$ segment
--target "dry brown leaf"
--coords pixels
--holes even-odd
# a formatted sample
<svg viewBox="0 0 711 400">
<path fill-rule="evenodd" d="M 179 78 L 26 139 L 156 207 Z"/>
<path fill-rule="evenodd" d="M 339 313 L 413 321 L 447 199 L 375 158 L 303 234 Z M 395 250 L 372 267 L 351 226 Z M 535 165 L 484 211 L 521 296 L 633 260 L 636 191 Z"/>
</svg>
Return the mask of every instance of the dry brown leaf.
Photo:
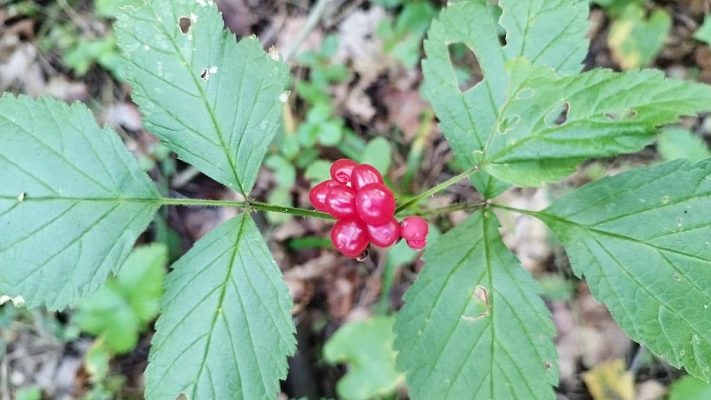
<svg viewBox="0 0 711 400">
<path fill-rule="evenodd" d="M 244 0 L 217 0 L 216 2 L 218 7 L 222 13 L 225 24 L 227 28 L 240 37 L 246 36 L 252 33 L 252 26 L 257 23 L 258 19 L 252 12 L 245 2 Z"/>
<path fill-rule="evenodd" d="M 121 127 L 131 131 L 138 131 L 143 129 L 142 120 L 142 115 L 134 103 L 123 102 L 109 106 L 102 112 L 101 117 L 102 120 L 109 125 L 115 128 Z"/>
<path fill-rule="evenodd" d="M 388 122 L 398 127 L 403 132 L 406 143 L 412 141 L 420 128 L 421 122 L 421 115 L 431 107 L 426 101 L 425 102 L 416 90 L 400 90 L 392 86 L 389 86 L 381 90 L 380 96 L 387 110 L 387 116 Z"/>
<path fill-rule="evenodd" d="M 369 10 L 357 10 L 344 19 L 338 27 L 339 43 L 339 48 L 334 57 L 334 62 L 346 64 L 350 62 L 353 71 L 360 75 L 359 85 L 366 88 L 382 73 L 392 67 L 399 65 L 395 59 L 383 50 L 384 46 L 376 31 L 381 22 L 387 19 L 387 12 L 380 6 L 371 6 Z"/>
<path fill-rule="evenodd" d="M 589 371 L 583 374 L 583 379 L 587 386 L 590 393 L 595 400 L 634 400 L 634 381 L 632 373 L 626 370 L 624 361 L 620 359 L 616 359 L 611 361 L 599 364 Z"/>
<path fill-rule="evenodd" d="M 330 318 L 338 320 L 344 318 L 351 310 L 354 291 L 353 285 L 349 280 L 339 277 L 330 282 L 327 300 L 328 307 Z"/>
</svg>

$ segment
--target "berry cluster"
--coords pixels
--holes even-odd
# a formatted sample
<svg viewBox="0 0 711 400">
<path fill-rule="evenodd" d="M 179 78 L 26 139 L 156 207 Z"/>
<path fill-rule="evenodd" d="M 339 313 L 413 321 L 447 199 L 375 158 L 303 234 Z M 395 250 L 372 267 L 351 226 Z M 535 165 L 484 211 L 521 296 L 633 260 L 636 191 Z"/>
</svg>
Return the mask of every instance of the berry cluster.
<svg viewBox="0 0 711 400">
<path fill-rule="evenodd" d="M 400 224 L 395 217 L 396 201 L 392 192 L 384 183 L 382 175 L 373 167 L 367 164 L 359 164 L 349 159 L 341 159 L 334 162 L 330 170 L 331 179 L 317 185 L 309 192 L 309 198 L 313 206 L 318 210 L 329 214 L 338 220 L 332 228 L 331 239 L 335 247 L 343 254 L 350 257 L 358 257 L 365 251 L 370 243 L 380 247 L 389 247 L 402 237 L 412 249 L 420 249 L 425 247 L 428 230 L 427 222 L 422 217 L 406 217 Z"/>
</svg>

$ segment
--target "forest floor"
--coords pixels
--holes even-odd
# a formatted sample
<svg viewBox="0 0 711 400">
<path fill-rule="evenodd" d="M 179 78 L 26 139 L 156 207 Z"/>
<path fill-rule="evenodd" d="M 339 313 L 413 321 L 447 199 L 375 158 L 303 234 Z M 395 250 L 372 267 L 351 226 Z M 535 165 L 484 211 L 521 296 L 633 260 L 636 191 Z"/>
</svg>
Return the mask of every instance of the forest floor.
<svg viewBox="0 0 711 400">
<path fill-rule="evenodd" d="M 316 63 L 297 56 L 289 60 L 295 86 L 337 72 L 324 90 L 332 111 L 322 123 L 332 123 L 352 137 L 357 148 L 379 137 L 391 144 L 389 178 L 394 181 L 408 178 L 410 193 L 421 192 L 453 176 L 452 152 L 439 129 L 430 105 L 421 97 L 421 34 L 432 16 L 427 11 L 415 14 L 403 29 L 392 24 L 403 12 L 403 5 L 388 8 L 362 0 L 336 0 L 326 9 L 294 54 L 319 53 Z M 155 179 L 164 183 L 171 195 L 210 199 L 238 200 L 238 195 L 169 155 L 156 155 L 156 139 L 145 130 L 129 86 L 118 79 L 122 73 L 112 33 L 110 1 L 10 1 L 0 8 L 0 90 L 37 96 L 44 95 L 87 103 L 100 121 L 114 128 Z M 325 243 L 331 223 L 324 220 L 297 218 L 282 220 L 270 215 L 257 216 L 294 299 L 299 345 L 297 355 L 290 360 L 291 373 L 282 386 L 283 398 L 336 398 L 336 383 L 349 367 L 325 363 L 320 353 L 325 342 L 344 324 L 401 308 L 403 294 L 424 264 L 418 258 L 395 265 L 386 252 L 377 250 L 363 263 L 341 256 Z M 648 400 L 664 397 L 672 383 L 684 374 L 629 339 L 603 306 L 594 300 L 585 282 L 575 278 L 565 254 L 542 223 L 528 216 L 501 214 L 503 240 L 545 289 L 545 301 L 555 322 L 561 379 L 557 392 L 560 399 L 592 399 L 588 385 L 621 361 L 633 377 L 635 399 Z M 111 358 L 101 394 L 95 389 L 93 365 L 85 360 L 96 339 L 80 331 L 74 323 L 71 310 L 57 313 L 19 308 L 7 303 L 0 310 L 0 398 L 67 398 L 141 398 L 153 326 L 149 327 L 132 351 Z M 665 71 L 668 76 L 711 83 L 711 49 L 693 37 L 711 7 L 710 2 L 694 0 L 666 1 L 647 2 L 647 11 L 662 10 L 671 15 L 672 27 L 651 67 Z M 266 49 L 273 46 L 283 51 L 295 47 L 294 39 L 303 29 L 313 4 L 306 0 L 218 0 L 227 27 L 239 37 L 256 34 Z M 539 211 L 564 192 L 598 178 L 659 159 L 654 145 L 637 154 L 587 162 L 563 182 L 542 188 L 509 189 L 496 200 L 502 204 Z M 164 214 L 172 255 L 183 254 L 199 238 L 237 213 L 232 209 L 170 207 Z M 296 166 L 296 179 L 285 188 L 278 168 L 263 168 L 253 193 L 255 199 L 286 199 L 295 206 L 308 208 L 308 189 L 323 171 Z M 620 60 L 608 47 L 611 19 L 604 9 L 594 6 L 591 12 L 590 50 L 585 62 L 585 69 L 604 67 L 620 70 Z M 293 91 L 285 112 L 284 131 L 296 132 L 318 102 L 304 99 Z M 481 198 L 469 183 L 461 182 L 429 200 L 430 206 L 440 207 Z M 682 126 L 707 142 L 711 136 L 711 123 L 702 117 L 683 119 Z M 443 232 L 464 220 L 469 212 L 461 210 L 431 220 Z M 316 145 L 316 159 L 330 162 L 344 156 L 339 147 Z M 385 270 L 393 272 L 390 292 L 383 295 Z M 157 232 L 146 232 L 138 242 L 145 244 L 157 240 Z M 463 65 L 476 73 L 476 59 L 463 57 Z M 407 163 L 417 149 L 420 159 L 415 168 Z M 332 50 L 321 47 L 327 37 L 337 43 Z M 414 51 L 403 50 L 406 39 L 415 41 Z M 395 396 L 406 399 L 405 390 Z M 442 4 L 431 3 L 432 11 Z"/>
</svg>

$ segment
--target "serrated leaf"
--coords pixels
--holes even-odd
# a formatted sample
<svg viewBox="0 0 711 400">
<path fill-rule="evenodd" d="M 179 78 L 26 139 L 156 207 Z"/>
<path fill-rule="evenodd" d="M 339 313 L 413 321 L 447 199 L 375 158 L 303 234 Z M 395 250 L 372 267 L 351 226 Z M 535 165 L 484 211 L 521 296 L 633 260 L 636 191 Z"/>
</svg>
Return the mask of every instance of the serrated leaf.
<svg viewBox="0 0 711 400">
<path fill-rule="evenodd" d="M 612 156 L 617 154 L 636 152 L 652 142 L 658 126 L 677 121 L 681 115 L 692 115 L 711 108 L 711 86 L 666 78 L 661 71 L 647 70 L 618 73 L 605 69 L 598 69 L 575 76 L 558 78 L 550 68 L 533 66 L 529 61 L 520 58 L 507 63 L 506 69 L 511 81 L 506 102 L 491 134 L 489 145 L 482 162 L 486 171 L 498 178 L 520 186 L 537 186 L 544 182 L 554 182 L 573 172 L 577 164 L 587 158 Z"/>
<path fill-rule="evenodd" d="M 650 168 L 637 169 L 591 183 L 559 199 L 541 213 L 536 213 L 551 229 L 564 246 L 577 276 L 586 278 L 595 298 L 605 302 L 612 315 L 632 339 L 645 345 L 656 354 L 664 356 L 673 366 L 683 366 L 691 373 L 705 379 L 711 378 L 711 270 L 708 265 L 711 258 L 711 226 L 708 211 L 711 207 L 711 160 L 707 159 L 696 163 L 679 159 Z"/>
<path fill-rule="evenodd" d="M 427 58 L 422 64 L 424 79 L 423 93 L 432 104 L 444 133 L 460 164 L 466 169 L 477 165 L 478 159 L 475 155 L 484 149 L 505 98 L 508 81 L 507 75 L 502 73 L 506 61 L 523 55 L 537 64 L 554 68 L 562 75 L 580 71 L 587 48 L 586 38 L 588 6 L 586 1 L 503 0 L 498 2 L 503 10 L 501 22 L 507 32 L 507 45 L 502 48 L 499 43 L 498 32 L 499 25 L 486 0 L 473 0 L 453 4 L 442 10 L 439 18 L 432 23 L 424 46 Z M 448 49 L 448 44 L 464 42 L 476 55 L 485 78 L 473 88 L 463 93 L 459 89 L 455 69 L 450 60 Z M 472 180 L 479 191 L 491 198 L 506 189 L 509 185 L 491 178 L 484 172 L 475 174 Z"/>
<path fill-rule="evenodd" d="M 665 40 L 669 33 L 672 25 L 672 17 L 664 10 L 656 10 L 646 19 L 646 9 L 641 5 L 628 5 L 619 17 L 615 19 L 610 28 L 607 41 L 613 56 L 623 69 L 632 69 L 646 66 L 657 57 L 664 45 Z"/>
<path fill-rule="evenodd" d="M 396 336 L 394 347 L 398 352 L 397 367 L 406 373 L 412 399 L 554 399 L 552 384 L 556 385 L 558 377 L 556 352 L 551 338 L 555 333 L 548 311 L 538 295 L 540 288 L 515 257 L 503 244 L 498 229 L 500 225 L 492 212 L 479 210 L 461 224 L 438 239 L 424 254 L 425 265 L 417 280 L 404 296 L 406 306 L 397 314 L 394 329 Z"/>
<path fill-rule="evenodd" d="M 582 62 L 588 52 L 588 25 L 587 20 L 589 6 L 587 0 L 500 0 L 503 11 L 500 23 L 506 31 L 506 44 L 504 51 L 508 60 L 523 56 L 530 60 L 535 65 L 547 66 L 554 69 L 559 76 L 579 73 L 582 68 Z"/>
<path fill-rule="evenodd" d="M 150 180 L 140 169 L 136 161 L 113 131 L 100 128 L 87 108 L 79 103 L 69 106 L 62 102 L 46 98 L 35 100 L 23 96 L 17 97 L 6 94 L 0 100 L 0 214 L 0 295 L 21 296 L 29 307 L 45 304 L 51 309 L 59 309 L 75 304 L 80 297 L 95 292 L 111 273 L 115 273 L 128 255 L 136 239 L 145 229 L 158 207 L 158 193 Z"/>
<path fill-rule="evenodd" d="M 115 28 L 118 41 L 127 58 L 129 81 L 133 87 L 132 97 L 140 106 L 146 127 L 181 158 L 217 181 L 247 196 L 254 184 L 258 170 L 268 146 L 274 136 L 283 103 L 280 99 L 287 79 L 287 69 L 284 64 L 266 55 L 256 37 L 247 37 L 236 43 L 233 35 L 224 29 L 224 22 L 212 0 L 183 2 L 162 0 L 152 0 L 137 8 L 127 8 L 125 14 L 120 15 Z"/>
<path fill-rule="evenodd" d="M 348 373 L 338 381 L 336 388 L 340 398 L 352 400 L 363 400 L 386 397 L 392 394 L 402 381 L 402 375 L 395 370 L 395 359 L 396 353 L 391 349 L 394 336 L 392 329 L 394 318 L 389 316 L 380 316 L 365 320 L 352 322 L 339 328 L 336 332 L 325 344 L 323 348 L 324 359 L 329 363 L 333 364 L 345 362 L 351 364 Z"/>
<path fill-rule="evenodd" d="M 197 242 L 191 250 L 177 262 L 165 282 L 166 293 L 162 303 L 162 314 L 158 321 L 146 374 L 147 380 L 146 398 L 151 399 L 172 399 L 182 392 L 191 400 L 212 399 L 255 399 L 272 398 L 279 392 L 279 379 L 285 378 L 287 369 L 286 357 L 295 352 L 294 326 L 290 314 L 293 305 L 287 288 L 263 238 L 249 215 L 242 214 L 224 223 Z"/>
</svg>

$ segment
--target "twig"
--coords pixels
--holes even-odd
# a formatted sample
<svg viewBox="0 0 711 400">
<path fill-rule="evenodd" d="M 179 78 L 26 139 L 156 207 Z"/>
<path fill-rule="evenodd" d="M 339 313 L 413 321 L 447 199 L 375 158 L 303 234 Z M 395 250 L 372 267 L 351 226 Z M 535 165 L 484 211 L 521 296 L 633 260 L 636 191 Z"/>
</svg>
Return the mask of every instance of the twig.
<svg viewBox="0 0 711 400">
<path fill-rule="evenodd" d="M 309 14 L 307 20 L 291 43 L 285 50 L 283 53 L 283 58 L 284 62 L 288 62 L 293 57 L 304 42 L 312 30 L 314 29 L 325 12 L 328 5 L 334 0 L 318 0 L 318 1 Z"/>
</svg>

